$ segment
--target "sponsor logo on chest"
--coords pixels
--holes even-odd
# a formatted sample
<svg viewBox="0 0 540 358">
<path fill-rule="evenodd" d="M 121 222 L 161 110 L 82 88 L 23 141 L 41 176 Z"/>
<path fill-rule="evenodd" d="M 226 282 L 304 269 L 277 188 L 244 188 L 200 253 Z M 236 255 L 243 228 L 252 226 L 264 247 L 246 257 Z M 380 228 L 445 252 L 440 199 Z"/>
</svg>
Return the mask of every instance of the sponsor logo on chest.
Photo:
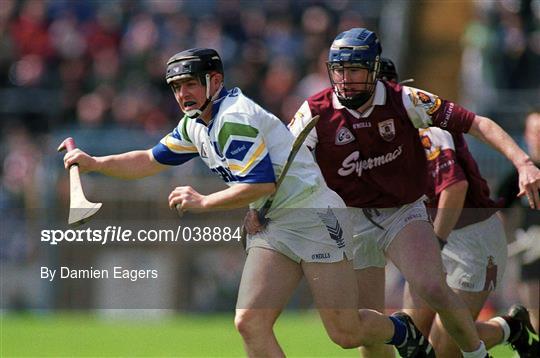
<svg viewBox="0 0 540 358">
<path fill-rule="evenodd" d="M 389 142 L 393 140 L 395 138 L 396 132 L 395 126 L 393 118 L 389 118 L 391 119 L 388 119 L 378 123 L 378 128 L 380 136 L 386 141 Z"/>
<path fill-rule="evenodd" d="M 236 155 L 242 151 L 245 151 L 246 149 L 246 145 L 243 145 L 235 149 L 230 152 L 232 155 Z"/>
<path fill-rule="evenodd" d="M 341 167 L 338 171 L 339 176 L 347 176 L 356 171 L 358 177 L 361 177 L 364 170 L 369 170 L 385 165 L 394 161 L 402 154 L 403 150 L 402 144 L 398 148 L 391 152 L 378 156 L 365 159 L 360 159 L 360 154 L 358 150 L 353 152 L 343 160 Z"/>
</svg>

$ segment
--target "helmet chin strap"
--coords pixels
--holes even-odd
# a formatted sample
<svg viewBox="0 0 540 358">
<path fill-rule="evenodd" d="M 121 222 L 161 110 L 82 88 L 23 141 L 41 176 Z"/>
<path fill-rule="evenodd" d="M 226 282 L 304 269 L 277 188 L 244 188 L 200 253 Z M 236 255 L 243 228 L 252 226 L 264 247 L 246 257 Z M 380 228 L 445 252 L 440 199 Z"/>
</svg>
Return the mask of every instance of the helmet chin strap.
<svg viewBox="0 0 540 358">
<path fill-rule="evenodd" d="M 338 99 L 341 104 L 345 107 L 349 109 L 356 110 L 363 105 L 371 98 L 372 94 L 372 92 L 365 92 L 356 95 L 351 98 L 347 98 L 337 95 Z"/>
<path fill-rule="evenodd" d="M 202 115 L 202 114 L 209 104 L 215 100 L 223 87 L 223 83 L 221 83 L 219 87 L 213 96 L 210 95 L 210 74 L 207 73 L 205 76 L 206 88 L 206 100 L 202 106 L 198 109 L 196 109 L 190 110 L 185 112 L 188 117 L 192 119 L 197 118 Z"/>
<path fill-rule="evenodd" d="M 365 92 L 359 93 L 351 97 L 347 97 L 341 96 L 337 90 L 334 91 L 336 94 L 339 102 L 345 107 L 349 109 L 356 110 L 366 103 L 371 98 L 375 91 L 377 85 L 376 72 L 373 75 L 373 83 L 372 88 L 369 92 Z"/>
</svg>

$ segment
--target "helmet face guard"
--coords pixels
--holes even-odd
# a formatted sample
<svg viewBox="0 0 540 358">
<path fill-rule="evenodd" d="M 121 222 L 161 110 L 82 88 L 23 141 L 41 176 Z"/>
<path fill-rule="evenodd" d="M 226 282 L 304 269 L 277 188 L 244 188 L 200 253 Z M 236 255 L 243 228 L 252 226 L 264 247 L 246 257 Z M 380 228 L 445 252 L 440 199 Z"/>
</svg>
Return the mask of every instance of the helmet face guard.
<svg viewBox="0 0 540 358">
<path fill-rule="evenodd" d="M 327 68 L 331 84 L 336 95 L 341 104 L 350 109 L 357 109 L 369 100 L 375 90 L 378 71 L 378 64 L 366 65 L 350 62 L 327 62 Z M 367 73 L 364 81 L 351 80 L 351 73 L 362 71 Z"/>
<path fill-rule="evenodd" d="M 335 39 L 330 49 L 327 64 L 328 73 L 333 90 L 341 104 L 350 109 L 356 109 L 360 107 L 368 101 L 374 93 L 379 72 L 381 47 L 377 37 L 373 32 L 363 28 L 354 28 L 338 35 Z M 354 72 L 365 70 L 367 73 L 362 81 L 351 81 L 350 78 Z"/>
</svg>

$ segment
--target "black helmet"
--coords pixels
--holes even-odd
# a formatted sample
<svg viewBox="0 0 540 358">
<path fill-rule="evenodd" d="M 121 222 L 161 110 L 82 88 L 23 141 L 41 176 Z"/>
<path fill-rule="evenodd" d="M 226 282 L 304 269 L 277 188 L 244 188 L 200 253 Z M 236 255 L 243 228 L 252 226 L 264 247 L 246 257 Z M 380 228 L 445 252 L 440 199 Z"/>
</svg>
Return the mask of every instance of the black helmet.
<svg viewBox="0 0 540 358">
<path fill-rule="evenodd" d="M 398 82 L 398 75 L 396 67 L 392 60 L 388 58 L 381 58 L 381 62 L 379 74 L 379 78 L 385 80 Z"/>
<path fill-rule="evenodd" d="M 205 75 L 213 71 L 220 72 L 223 76 L 223 65 L 220 56 L 214 49 L 204 48 L 196 48 L 183 51 L 176 54 L 167 61 L 166 78 L 167 83 L 169 84 L 173 81 L 188 77 L 200 78 L 201 83 L 205 84 Z"/>
</svg>

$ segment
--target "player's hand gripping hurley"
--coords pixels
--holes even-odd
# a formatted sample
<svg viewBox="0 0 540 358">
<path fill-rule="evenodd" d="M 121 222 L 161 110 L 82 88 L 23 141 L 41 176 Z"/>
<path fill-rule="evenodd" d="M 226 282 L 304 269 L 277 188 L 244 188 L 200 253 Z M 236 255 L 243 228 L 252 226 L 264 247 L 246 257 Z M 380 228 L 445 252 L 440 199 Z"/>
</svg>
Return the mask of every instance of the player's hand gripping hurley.
<svg viewBox="0 0 540 358">
<path fill-rule="evenodd" d="M 282 170 L 280 176 L 276 182 L 274 194 L 269 197 L 258 212 L 258 217 L 259 221 L 264 227 L 268 222 L 266 216 L 272 205 L 273 201 L 280 186 L 284 180 L 288 171 L 294 160 L 299 150 L 303 145 L 305 140 L 317 123 L 320 116 L 316 115 L 311 120 L 302 130 L 295 139 L 293 143 L 289 154 Z M 241 241 L 244 248 L 246 248 L 246 238 L 247 234 L 244 226 L 242 229 L 242 236 Z"/>
</svg>

